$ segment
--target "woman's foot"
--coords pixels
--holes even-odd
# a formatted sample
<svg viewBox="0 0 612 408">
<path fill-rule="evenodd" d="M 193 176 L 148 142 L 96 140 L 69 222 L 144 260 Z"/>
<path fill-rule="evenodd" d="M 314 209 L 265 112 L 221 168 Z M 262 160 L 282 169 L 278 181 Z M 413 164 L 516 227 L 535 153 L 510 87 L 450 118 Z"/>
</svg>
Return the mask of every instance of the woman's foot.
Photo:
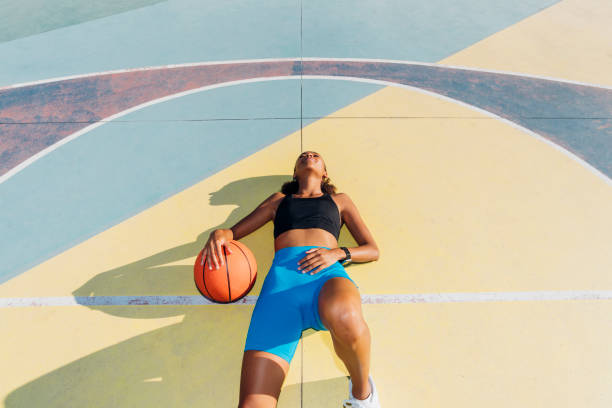
<svg viewBox="0 0 612 408">
<path fill-rule="evenodd" d="M 352 394 L 352 383 L 349 379 L 349 399 L 343 401 L 343 408 L 380 408 L 379 400 L 377 391 L 373 381 L 370 374 L 368 378 L 368 382 L 370 386 L 370 392 L 368 396 L 363 399 L 358 398 Z"/>
</svg>

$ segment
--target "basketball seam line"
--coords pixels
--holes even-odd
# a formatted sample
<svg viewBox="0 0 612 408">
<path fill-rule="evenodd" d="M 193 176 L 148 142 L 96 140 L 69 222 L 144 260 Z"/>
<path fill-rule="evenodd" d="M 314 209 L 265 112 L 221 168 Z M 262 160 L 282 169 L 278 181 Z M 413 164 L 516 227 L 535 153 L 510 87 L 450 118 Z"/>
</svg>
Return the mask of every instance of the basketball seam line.
<svg viewBox="0 0 612 408">
<path fill-rule="evenodd" d="M 206 284 L 206 278 L 205 269 L 207 265 L 206 261 L 202 270 L 202 279 L 204 286 L 204 288 L 208 295 L 212 297 L 211 293 L 208 290 Z M 210 264 L 208 261 L 208 266 L 210 266 Z"/>
<path fill-rule="evenodd" d="M 224 248 L 222 248 L 223 253 L 225 261 L 226 271 L 227 280 L 228 288 L 229 299 L 230 303 L 232 299 L 231 293 L 231 289 L 229 271 L 229 265 L 227 261 L 227 256 L 226 252 Z"/>
<path fill-rule="evenodd" d="M 252 269 L 247 254 L 243 251 L 241 247 L 236 244 L 234 244 L 243 254 L 247 260 L 247 264 L 249 268 L 249 282 L 252 282 L 253 277 L 252 276 Z M 254 285 L 254 282 L 253 283 Z M 252 286 L 251 287 L 252 289 Z"/>
</svg>

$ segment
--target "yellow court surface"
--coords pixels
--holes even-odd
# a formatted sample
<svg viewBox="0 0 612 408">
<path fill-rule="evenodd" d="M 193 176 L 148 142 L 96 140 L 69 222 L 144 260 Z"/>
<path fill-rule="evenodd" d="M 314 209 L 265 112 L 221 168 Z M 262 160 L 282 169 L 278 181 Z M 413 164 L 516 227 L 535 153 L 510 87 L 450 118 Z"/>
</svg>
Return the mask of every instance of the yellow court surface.
<svg viewBox="0 0 612 408">
<path fill-rule="evenodd" d="M 214 229 L 232 227 L 290 179 L 297 156 L 308 149 L 321 153 L 332 183 L 352 199 L 381 251 L 378 261 L 349 264 L 345 270 L 359 286 L 364 316 L 371 332 L 371 372 L 383 408 L 608 407 L 612 405 L 612 53 L 611 2 L 600 0 L 535 0 L 494 4 L 477 0 L 418 2 L 259 2 L 129 1 L 124 5 L 84 6 L 63 0 L 65 11 L 9 5 L 14 21 L 0 29 L 0 52 L 14 61 L 0 69 L 0 273 L 0 400 L 3 407 L 238 407 L 241 363 L 251 315 L 274 256 L 272 221 L 241 240 L 257 257 L 257 281 L 248 296 L 232 304 L 215 304 L 204 299 L 193 282 L 193 263 Z M 278 408 L 340 408 L 348 395 L 348 371 L 334 350 L 330 332 L 304 330 L 278 400 Z M 344 225 L 337 246 L 359 246 Z"/>
</svg>

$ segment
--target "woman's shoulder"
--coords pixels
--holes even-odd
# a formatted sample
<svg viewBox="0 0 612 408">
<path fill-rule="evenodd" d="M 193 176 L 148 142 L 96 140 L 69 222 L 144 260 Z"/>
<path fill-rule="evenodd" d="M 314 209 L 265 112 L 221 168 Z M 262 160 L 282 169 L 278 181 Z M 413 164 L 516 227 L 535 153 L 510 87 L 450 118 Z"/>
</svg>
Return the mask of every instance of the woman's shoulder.
<svg viewBox="0 0 612 408">
<path fill-rule="evenodd" d="M 269 197 L 270 201 L 276 204 L 277 207 L 288 195 L 281 192 L 275 192 Z"/>
<path fill-rule="evenodd" d="M 273 193 L 264 200 L 264 202 L 272 202 L 280 200 L 285 197 L 285 196 L 286 195 L 281 192 L 277 192 Z"/>
<path fill-rule="evenodd" d="M 351 200 L 350 199 L 346 193 L 336 193 L 332 194 L 328 194 L 336 204 L 338 208 L 340 213 L 342 214 L 347 206 L 347 200 Z"/>
<path fill-rule="evenodd" d="M 342 192 L 338 193 L 330 194 L 331 197 L 338 200 L 345 200 L 350 199 L 346 193 Z"/>
<path fill-rule="evenodd" d="M 281 203 L 286 196 L 286 195 L 281 192 L 274 192 L 268 199 L 268 200 L 271 204 L 272 208 L 272 219 L 274 220 L 276 216 L 276 213 Z"/>
<path fill-rule="evenodd" d="M 350 196 L 346 193 L 341 192 L 343 193 L 339 193 L 331 195 L 330 195 L 338 205 L 343 212 L 346 209 L 354 208 L 355 206 Z"/>
<path fill-rule="evenodd" d="M 283 193 L 279 192 L 274 192 L 276 193 L 273 193 L 264 200 L 260 205 L 261 206 L 267 206 L 278 207 L 279 204 L 285 196 Z"/>
</svg>

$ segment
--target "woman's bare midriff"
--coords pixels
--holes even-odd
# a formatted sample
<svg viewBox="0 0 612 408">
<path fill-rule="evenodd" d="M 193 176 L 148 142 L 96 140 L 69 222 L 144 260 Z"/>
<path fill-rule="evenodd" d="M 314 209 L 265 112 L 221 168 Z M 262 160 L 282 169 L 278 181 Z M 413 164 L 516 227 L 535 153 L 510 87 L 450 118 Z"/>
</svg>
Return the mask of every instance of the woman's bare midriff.
<svg viewBox="0 0 612 408">
<path fill-rule="evenodd" d="M 275 252 L 282 248 L 296 246 L 321 246 L 329 248 L 336 248 L 338 245 L 334 236 L 327 231 L 319 228 L 308 228 L 306 229 L 293 229 L 284 232 L 277 237 L 274 242 Z"/>
<path fill-rule="evenodd" d="M 274 244 L 275 252 L 282 248 L 296 246 L 321 246 L 329 248 L 336 248 L 338 244 L 335 236 L 328 231 L 320 228 L 307 228 L 305 229 L 292 229 L 284 232 L 275 238 Z M 332 196 L 332 198 L 338 207 L 341 215 L 341 205 L 338 199 Z M 280 199 L 277 206 L 280 202 Z"/>
</svg>

